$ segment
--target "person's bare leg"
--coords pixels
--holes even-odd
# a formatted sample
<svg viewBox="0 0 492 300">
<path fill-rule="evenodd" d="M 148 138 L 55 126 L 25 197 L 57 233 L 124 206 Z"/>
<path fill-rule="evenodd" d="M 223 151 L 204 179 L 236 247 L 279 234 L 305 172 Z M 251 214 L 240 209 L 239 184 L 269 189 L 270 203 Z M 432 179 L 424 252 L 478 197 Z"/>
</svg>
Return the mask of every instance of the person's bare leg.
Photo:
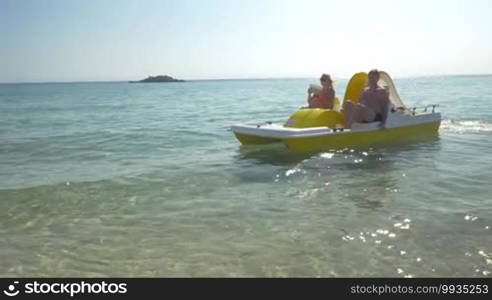
<svg viewBox="0 0 492 300">
<path fill-rule="evenodd" d="M 346 120 L 346 128 L 351 128 L 354 122 L 355 123 L 368 122 L 372 122 L 376 117 L 376 116 L 375 112 L 368 108 L 362 105 L 358 104 L 354 104 L 349 110 L 351 112 L 350 116 Z"/>
<path fill-rule="evenodd" d="M 351 124 L 351 121 L 355 112 L 356 106 L 356 104 L 351 101 L 348 100 L 343 103 L 343 113 L 345 124 L 345 128 L 350 128 Z"/>
<path fill-rule="evenodd" d="M 362 120 L 360 121 L 365 122 L 373 122 L 376 118 L 376 114 L 373 110 L 363 106 L 361 106 L 361 110 L 360 111 Z"/>
<path fill-rule="evenodd" d="M 357 122 L 357 123 L 364 122 L 372 122 L 376 117 L 376 115 L 374 111 L 364 106 L 359 104 L 356 108 L 353 115 L 351 122 L 350 120 L 350 125 Z"/>
</svg>

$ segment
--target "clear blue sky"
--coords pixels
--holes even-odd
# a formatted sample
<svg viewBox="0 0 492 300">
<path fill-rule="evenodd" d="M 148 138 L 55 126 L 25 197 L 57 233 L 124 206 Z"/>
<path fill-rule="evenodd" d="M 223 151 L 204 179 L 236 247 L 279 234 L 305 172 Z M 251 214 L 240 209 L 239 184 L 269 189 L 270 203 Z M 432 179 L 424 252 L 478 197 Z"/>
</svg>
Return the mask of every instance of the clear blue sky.
<svg viewBox="0 0 492 300">
<path fill-rule="evenodd" d="M 42 81 L 132 80 L 159 74 L 166 74 L 185 79 L 283 77 L 318 77 L 321 72 L 327 72 L 336 77 L 347 77 L 355 72 L 376 67 L 387 71 L 395 76 L 492 73 L 492 17 L 489 0 L 468 0 L 360 1 L 343 0 L 299 1 L 235 1 L 201 0 L 157 1 L 104 0 L 90 1 L 62 0 L 0 0 L 0 82 Z"/>
</svg>

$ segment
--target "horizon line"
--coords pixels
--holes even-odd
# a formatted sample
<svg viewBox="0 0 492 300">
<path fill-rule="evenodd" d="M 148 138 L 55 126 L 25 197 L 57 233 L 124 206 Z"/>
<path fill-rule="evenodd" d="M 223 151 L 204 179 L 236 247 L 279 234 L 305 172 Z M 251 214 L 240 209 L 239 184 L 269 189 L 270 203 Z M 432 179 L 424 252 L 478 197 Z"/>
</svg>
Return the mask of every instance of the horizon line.
<svg viewBox="0 0 492 300">
<path fill-rule="evenodd" d="M 73 83 L 129 83 L 133 80 L 80 80 L 78 81 L 28 81 L 6 82 L 0 82 L 0 84 L 49 84 L 66 83 L 64 84 Z M 279 80 L 312 79 L 317 77 L 307 77 L 262 77 L 240 78 L 220 78 L 198 79 L 181 79 L 185 82 L 206 81 L 229 81 L 252 80 Z M 464 73 L 462 74 L 443 74 L 421 75 L 397 76 L 391 78 L 396 79 L 425 78 L 428 77 L 457 77 L 464 76 L 473 77 L 488 76 L 492 76 L 492 73 Z M 335 77 L 334 80 L 347 80 L 350 78 L 342 77 Z M 161 82 L 164 83 L 174 83 L 172 82 Z M 139 83 L 138 81 L 131 83 Z"/>
</svg>

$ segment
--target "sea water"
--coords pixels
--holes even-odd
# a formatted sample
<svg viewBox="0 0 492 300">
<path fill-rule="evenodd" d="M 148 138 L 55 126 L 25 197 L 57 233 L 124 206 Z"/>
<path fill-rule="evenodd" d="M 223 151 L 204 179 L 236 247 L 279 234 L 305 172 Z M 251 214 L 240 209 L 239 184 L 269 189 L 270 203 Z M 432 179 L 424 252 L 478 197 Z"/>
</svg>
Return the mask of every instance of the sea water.
<svg viewBox="0 0 492 300">
<path fill-rule="evenodd" d="M 318 82 L 313 79 L 234 80 L 152 84 L 134 83 L 61 83 L 0 85 L 0 276 L 126 276 L 287 277 L 378 276 L 414 277 L 425 276 L 491 276 L 492 266 L 492 76 L 455 76 L 398 79 L 394 82 L 407 106 L 438 104 L 444 118 L 437 138 L 412 144 L 336 151 L 307 155 L 290 154 L 282 145 L 242 147 L 229 129 L 231 124 L 249 121 L 285 122 L 289 115 L 305 104 L 309 84 Z M 336 80 L 337 97 L 342 98 L 347 80 Z"/>
</svg>

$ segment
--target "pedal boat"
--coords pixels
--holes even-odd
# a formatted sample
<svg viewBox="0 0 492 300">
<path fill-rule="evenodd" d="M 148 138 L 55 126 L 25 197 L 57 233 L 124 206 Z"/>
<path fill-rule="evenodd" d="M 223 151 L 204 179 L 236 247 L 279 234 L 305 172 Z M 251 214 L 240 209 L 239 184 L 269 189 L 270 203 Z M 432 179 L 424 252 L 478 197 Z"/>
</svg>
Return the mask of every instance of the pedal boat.
<svg viewBox="0 0 492 300">
<path fill-rule="evenodd" d="M 347 148 L 361 147 L 395 143 L 399 141 L 418 140 L 427 137 L 436 136 L 441 122 L 441 114 L 435 111 L 437 104 L 419 108 L 409 108 L 404 105 L 399 96 L 389 75 L 381 70 L 378 85 L 388 90 L 391 103 L 385 127 L 381 127 L 381 122 L 361 123 L 354 123 L 351 129 L 344 129 L 344 120 L 343 115 L 337 108 L 333 110 L 325 109 L 301 109 L 290 116 L 287 122 L 282 125 L 269 122 L 257 122 L 232 125 L 231 129 L 239 141 L 244 145 L 273 143 L 278 142 L 282 143 L 290 150 L 297 153 L 306 153 L 326 151 Z M 354 75 L 350 80 L 343 101 L 358 99 L 362 90 L 367 84 L 367 73 L 361 72 Z M 339 103 L 337 98 L 334 103 Z"/>
</svg>

